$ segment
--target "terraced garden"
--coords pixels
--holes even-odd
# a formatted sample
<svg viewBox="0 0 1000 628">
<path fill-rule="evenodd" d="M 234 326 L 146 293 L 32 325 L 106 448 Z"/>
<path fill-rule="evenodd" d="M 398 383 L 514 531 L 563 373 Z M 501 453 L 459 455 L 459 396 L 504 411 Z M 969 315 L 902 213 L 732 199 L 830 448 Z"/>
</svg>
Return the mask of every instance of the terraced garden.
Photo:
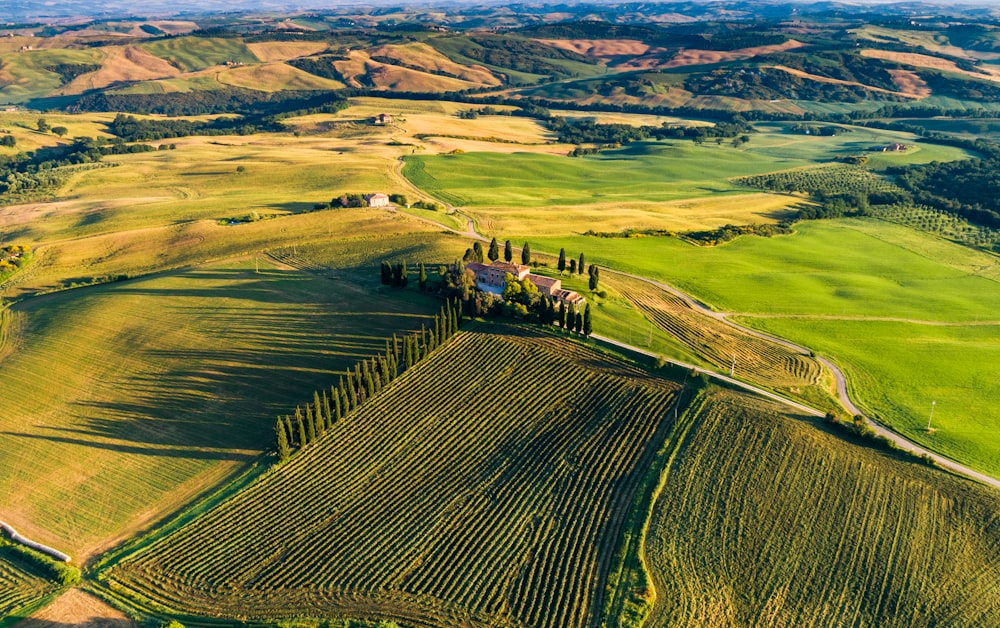
<svg viewBox="0 0 1000 628">
<path fill-rule="evenodd" d="M 645 554 L 655 585 L 655 601 L 648 626 L 804 625 L 953 626 L 998 626 L 1000 620 L 1000 500 L 995 491 L 926 467 L 848 443 L 770 405 L 717 389 L 703 398 L 703 405 L 677 431 L 682 435 L 653 510 Z"/>
<path fill-rule="evenodd" d="M 588 626 L 593 622 L 620 528 L 653 454 L 669 436 L 678 386 L 576 344 L 524 328 L 481 325 L 460 334 L 357 411 L 335 424 L 322 440 L 204 516 L 112 565 L 100 578 L 119 595 L 174 613 L 249 619 L 344 616 L 398 619 L 411 625 L 524 626 Z"/>
</svg>

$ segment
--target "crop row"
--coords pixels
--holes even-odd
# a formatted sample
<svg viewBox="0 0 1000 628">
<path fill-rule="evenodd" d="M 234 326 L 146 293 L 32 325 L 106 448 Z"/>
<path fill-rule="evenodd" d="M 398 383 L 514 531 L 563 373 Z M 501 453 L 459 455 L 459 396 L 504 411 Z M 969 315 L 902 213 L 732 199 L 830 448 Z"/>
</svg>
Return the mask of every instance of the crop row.
<svg viewBox="0 0 1000 628">
<path fill-rule="evenodd" d="M 735 372 L 740 376 L 777 387 L 797 387 L 817 384 L 822 372 L 821 366 L 814 358 L 802 354 L 780 344 L 754 335 L 695 311 L 682 299 L 662 289 L 640 281 L 625 280 L 625 296 L 659 327 L 672 335 L 715 366 L 727 370 L 732 369 L 735 357 Z"/>
<path fill-rule="evenodd" d="M 30 573 L 12 562 L 4 554 L 4 547 L 0 545 L 0 619 L 56 589 L 58 585 L 52 581 L 38 575 Z"/>
<path fill-rule="evenodd" d="M 657 589 L 654 625 L 737 625 L 1000 626 L 1000 499 L 991 491 L 918 464 L 911 464 L 842 440 L 729 392 L 714 391 L 681 446 L 652 515 L 647 555 Z"/>
<path fill-rule="evenodd" d="M 782 192 L 792 192 L 830 196 L 858 193 L 869 195 L 884 192 L 895 192 L 901 190 L 894 183 L 862 166 L 838 165 L 799 169 L 739 178 L 736 182 L 756 188 Z"/>
<path fill-rule="evenodd" d="M 272 619 L 291 616 L 352 614 L 396 617 L 416 625 L 584 626 L 591 622 L 623 518 L 653 450 L 666 436 L 676 385 L 562 339 L 515 328 L 485 326 L 461 333 L 330 429 L 315 443 L 218 508 L 140 554 L 126 559 L 107 574 L 112 581 L 167 607 L 191 613 L 236 618 Z"/>
<path fill-rule="evenodd" d="M 900 205 L 881 206 L 873 210 L 873 215 L 878 218 L 937 235 L 964 244 L 1000 252 L 1000 230 L 970 223 L 962 217 L 937 210 L 928 207 L 898 204 Z"/>
</svg>

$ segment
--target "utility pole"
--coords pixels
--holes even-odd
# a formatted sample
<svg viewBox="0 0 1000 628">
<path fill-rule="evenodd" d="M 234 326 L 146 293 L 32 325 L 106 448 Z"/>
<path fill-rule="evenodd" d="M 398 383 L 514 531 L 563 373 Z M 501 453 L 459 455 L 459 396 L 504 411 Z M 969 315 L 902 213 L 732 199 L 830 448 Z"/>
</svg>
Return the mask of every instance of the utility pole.
<svg viewBox="0 0 1000 628">
<path fill-rule="evenodd" d="M 927 426 L 927 431 L 931 431 L 931 423 L 933 416 L 934 408 L 936 404 L 936 401 L 932 401 L 930 413 Z"/>
</svg>

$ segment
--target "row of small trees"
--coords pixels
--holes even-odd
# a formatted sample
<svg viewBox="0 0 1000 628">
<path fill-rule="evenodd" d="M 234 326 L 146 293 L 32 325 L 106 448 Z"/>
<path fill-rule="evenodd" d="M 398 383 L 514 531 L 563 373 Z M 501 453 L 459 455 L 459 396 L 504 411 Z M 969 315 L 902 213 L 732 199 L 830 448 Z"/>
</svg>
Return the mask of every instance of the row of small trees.
<svg viewBox="0 0 1000 628">
<path fill-rule="evenodd" d="M 316 440 L 339 420 L 364 403 L 406 371 L 414 366 L 459 330 L 462 318 L 460 302 L 449 300 L 435 316 L 432 329 L 422 325 L 420 332 L 399 338 L 395 334 L 391 341 L 387 341 L 385 351 L 371 358 L 359 362 L 328 390 L 314 391 L 312 401 L 297 407 L 292 415 L 278 416 L 275 428 L 278 461 L 286 461 L 295 450 L 300 450 Z"/>
<path fill-rule="evenodd" d="M 482 245 L 479 241 L 474 242 L 473 246 L 465 251 L 463 258 L 463 262 L 478 262 L 483 263 L 487 258 L 492 262 L 500 259 L 500 247 L 496 238 L 493 238 L 488 248 L 488 252 L 484 254 Z M 531 253 L 529 244 L 526 241 L 521 250 L 521 263 L 524 265 L 531 265 Z M 510 240 L 506 240 L 504 244 L 503 259 L 507 262 L 512 262 L 513 258 L 513 247 Z"/>
</svg>

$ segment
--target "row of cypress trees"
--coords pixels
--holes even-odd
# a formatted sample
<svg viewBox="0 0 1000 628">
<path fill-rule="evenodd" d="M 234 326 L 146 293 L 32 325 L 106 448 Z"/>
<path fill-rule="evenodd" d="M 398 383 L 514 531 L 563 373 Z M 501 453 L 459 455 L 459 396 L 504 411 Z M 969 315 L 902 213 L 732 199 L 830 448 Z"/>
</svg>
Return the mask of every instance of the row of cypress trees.
<svg viewBox="0 0 1000 628">
<path fill-rule="evenodd" d="M 360 362 L 328 390 L 314 391 L 312 401 L 297 407 L 292 415 L 278 416 L 275 427 L 277 456 L 280 462 L 287 460 L 295 450 L 300 450 L 317 439 L 335 423 L 375 395 L 405 371 L 413 367 L 459 330 L 462 321 L 461 304 L 456 300 L 449 300 L 434 317 L 433 328 L 422 326 L 420 331 L 400 338 L 394 335 L 391 341 L 387 341 L 385 351 Z"/>
</svg>

